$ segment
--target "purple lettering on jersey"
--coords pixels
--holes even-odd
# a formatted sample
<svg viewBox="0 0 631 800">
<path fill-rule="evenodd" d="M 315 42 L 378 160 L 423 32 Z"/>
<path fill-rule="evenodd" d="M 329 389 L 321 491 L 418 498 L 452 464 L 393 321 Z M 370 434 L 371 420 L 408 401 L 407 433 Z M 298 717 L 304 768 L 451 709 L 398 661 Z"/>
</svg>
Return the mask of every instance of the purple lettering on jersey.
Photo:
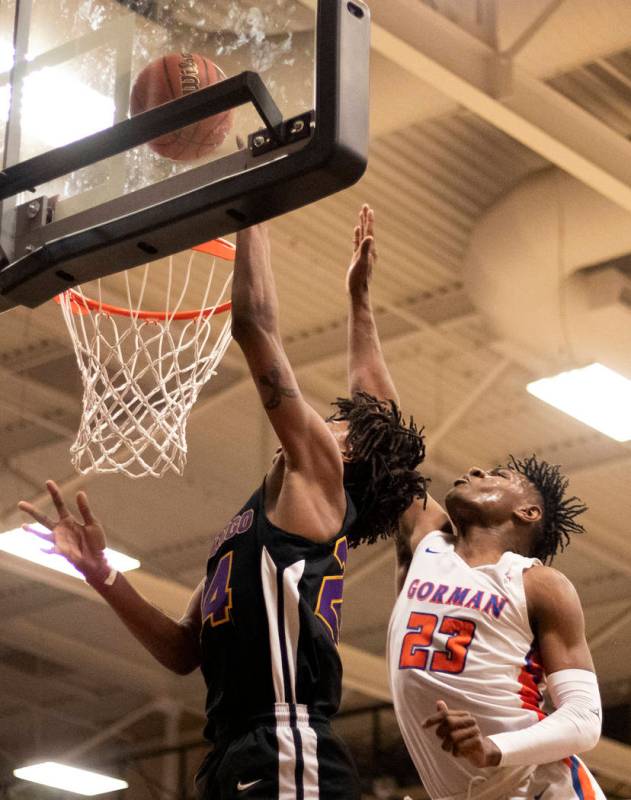
<svg viewBox="0 0 631 800">
<path fill-rule="evenodd" d="M 414 579 L 411 583 L 409 588 L 408 591 L 407 595 L 409 599 L 412 599 L 416 593 L 419 584 L 419 580 L 418 579 Z"/>
<path fill-rule="evenodd" d="M 247 509 L 243 514 L 239 514 L 232 518 L 216 537 L 212 543 L 209 558 L 213 557 L 224 543 L 235 536 L 244 533 L 251 528 L 254 518 L 254 513 L 252 509 Z"/>
<path fill-rule="evenodd" d="M 462 606 L 470 590 L 469 588 L 456 587 L 450 596 L 445 602 L 449 604 Z"/>
<path fill-rule="evenodd" d="M 440 584 L 437 588 L 433 596 L 431 597 L 430 602 L 437 603 L 444 603 L 444 597 L 445 593 L 449 590 L 449 586 L 444 584 Z"/>
<path fill-rule="evenodd" d="M 434 591 L 435 587 L 434 583 L 430 581 L 426 581 L 420 585 L 417 594 L 417 599 L 424 600 Z"/>
<path fill-rule="evenodd" d="M 204 592 L 201 605 L 202 611 L 202 622 L 209 620 L 212 628 L 230 621 L 230 611 L 232 607 L 232 591 L 230 587 L 230 581 L 232 566 L 233 551 L 229 551 L 218 562 L 212 580 L 206 579 Z"/>
<path fill-rule="evenodd" d="M 483 598 L 484 592 L 482 591 L 477 591 L 466 604 L 464 608 L 471 608 L 480 609 Z"/>
<path fill-rule="evenodd" d="M 252 509 L 249 509 L 241 515 L 239 520 L 237 532 L 240 534 L 245 532 L 251 527 L 254 517 L 254 513 Z"/>
<path fill-rule="evenodd" d="M 348 544 L 346 536 L 337 540 L 333 553 L 342 573 L 341 575 L 328 575 L 323 578 L 316 606 L 315 613 L 323 622 L 336 644 L 339 643 L 342 615 L 342 611 L 344 576 L 348 553 Z"/>
<path fill-rule="evenodd" d="M 348 554 L 348 545 L 347 538 L 348 537 L 344 536 L 337 541 L 334 552 L 334 556 L 337 560 L 340 565 L 341 569 L 343 573 L 345 572 Z"/>
<path fill-rule="evenodd" d="M 343 584 L 344 580 L 343 576 L 326 576 L 323 580 L 316 608 L 316 614 L 325 624 L 335 643 L 339 643 L 341 624 L 341 607 L 343 600 Z"/>
<path fill-rule="evenodd" d="M 495 618 L 499 618 L 507 601 L 507 597 L 499 597 L 496 595 L 492 594 L 484 608 L 484 613 L 492 613 Z"/>
</svg>

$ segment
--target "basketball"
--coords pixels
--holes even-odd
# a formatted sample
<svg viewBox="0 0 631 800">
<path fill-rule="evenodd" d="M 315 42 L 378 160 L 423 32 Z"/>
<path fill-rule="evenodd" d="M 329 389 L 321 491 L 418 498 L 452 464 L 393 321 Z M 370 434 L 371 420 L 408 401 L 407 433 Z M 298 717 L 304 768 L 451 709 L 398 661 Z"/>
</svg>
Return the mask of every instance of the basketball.
<svg viewBox="0 0 631 800">
<path fill-rule="evenodd" d="M 209 59 L 195 53 L 171 53 L 153 61 L 140 72 L 135 81 L 131 91 L 130 110 L 133 116 L 220 81 L 224 77 L 218 67 Z M 149 147 L 160 156 L 176 161 L 194 161 L 215 151 L 223 142 L 232 126 L 233 114 L 231 110 L 201 120 L 194 124 L 159 137 L 149 142 Z"/>
</svg>

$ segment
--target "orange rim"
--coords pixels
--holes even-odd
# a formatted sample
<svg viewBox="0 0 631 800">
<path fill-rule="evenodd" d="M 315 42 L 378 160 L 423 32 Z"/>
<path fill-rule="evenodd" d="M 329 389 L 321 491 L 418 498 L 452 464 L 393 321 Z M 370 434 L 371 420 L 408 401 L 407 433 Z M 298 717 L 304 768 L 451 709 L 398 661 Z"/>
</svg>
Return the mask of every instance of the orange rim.
<svg viewBox="0 0 631 800">
<path fill-rule="evenodd" d="M 85 297 L 74 289 L 70 289 L 65 292 L 53 298 L 59 305 L 63 296 L 70 297 L 71 310 L 73 314 L 85 315 L 90 311 L 99 311 L 106 314 L 131 318 L 132 317 L 144 320 L 163 321 L 167 319 L 178 320 L 189 320 L 212 315 L 225 313 L 231 309 L 231 301 L 207 308 L 182 311 L 173 314 L 165 311 L 134 311 L 130 309 L 100 302 L 91 298 Z M 191 248 L 195 251 L 233 262 L 235 258 L 236 249 L 232 242 L 219 238 Z"/>
</svg>

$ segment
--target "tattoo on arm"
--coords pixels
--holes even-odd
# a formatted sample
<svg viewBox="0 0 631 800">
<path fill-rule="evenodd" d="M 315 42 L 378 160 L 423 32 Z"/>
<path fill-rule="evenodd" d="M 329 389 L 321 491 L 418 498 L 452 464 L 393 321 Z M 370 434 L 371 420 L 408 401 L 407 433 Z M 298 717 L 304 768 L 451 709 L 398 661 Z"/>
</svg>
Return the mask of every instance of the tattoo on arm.
<svg viewBox="0 0 631 800">
<path fill-rule="evenodd" d="M 281 375 L 277 365 L 271 367 L 268 373 L 258 377 L 261 385 L 269 389 L 270 398 L 264 401 L 264 407 L 268 410 L 276 409 L 281 403 L 283 397 L 294 398 L 298 396 L 298 391 L 289 387 L 285 387 L 281 385 Z"/>
</svg>

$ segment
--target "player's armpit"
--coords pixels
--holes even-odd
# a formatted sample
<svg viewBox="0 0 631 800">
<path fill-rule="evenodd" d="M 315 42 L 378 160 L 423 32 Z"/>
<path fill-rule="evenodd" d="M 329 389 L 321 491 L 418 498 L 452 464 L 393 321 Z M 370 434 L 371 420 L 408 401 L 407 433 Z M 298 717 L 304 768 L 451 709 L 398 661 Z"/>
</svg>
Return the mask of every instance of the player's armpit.
<svg viewBox="0 0 631 800">
<path fill-rule="evenodd" d="M 535 566 L 524 572 L 524 585 L 530 622 L 536 637 L 544 669 L 547 675 L 565 669 L 575 669 L 594 670 L 593 662 L 586 639 L 584 617 L 579 597 L 572 583 L 560 572 L 550 567 L 542 566 Z"/>
<path fill-rule="evenodd" d="M 398 532 L 395 539 L 397 559 L 395 587 L 398 593 L 402 590 L 414 553 L 420 542 L 428 533 L 437 530 L 444 530 L 451 525 L 446 511 L 442 507 L 429 493 L 426 500 L 415 499 L 401 518 Z"/>
</svg>

